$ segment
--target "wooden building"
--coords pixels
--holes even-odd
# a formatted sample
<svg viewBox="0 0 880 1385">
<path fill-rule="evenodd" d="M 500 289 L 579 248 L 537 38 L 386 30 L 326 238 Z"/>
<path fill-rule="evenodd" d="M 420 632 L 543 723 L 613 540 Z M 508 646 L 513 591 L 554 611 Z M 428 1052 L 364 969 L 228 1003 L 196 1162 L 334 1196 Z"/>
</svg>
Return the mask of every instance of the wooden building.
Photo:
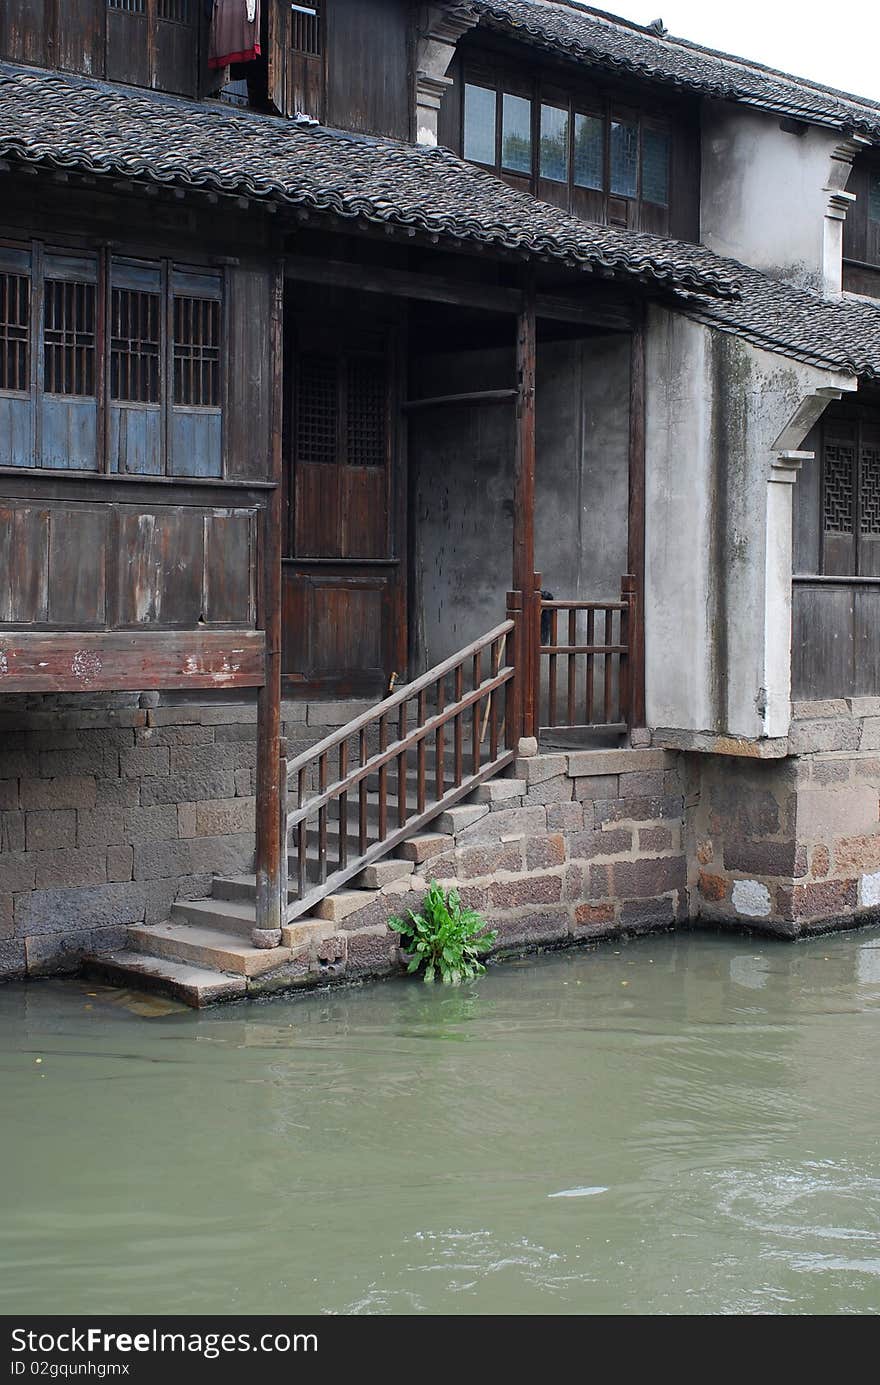
<svg viewBox="0 0 880 1385">
<path fill-rule="evenodd" d="M 9 975 L 54 966 L 51 918 L 67 859 L 90 927 L 150 924 L 207 876 L 227 878 L 214 892 L 267 953 L 335 892 L 513 765 L 524 739 L 784 759 L 793 700 L 878 695 L 878 535 L 880 312 L 872 297 L 879 268 L 878 108 L 569 4 L 524 0 L 421 5 L 403 0 L 262 1 L 251 37 L 259 56 L 216 66 L 207 8 L 195 0 L 9 0 L 0 16 L 0 717 L 9 739 L 2 781 L 17 784 L 0 866 L 0 920 L 6 900 Z M 155 783 L 125 810 L 231 802 L 238 792 L 193 783 L 216 767 L 196 754 L 189 707 L 255 706 L 257 750 L 244 799 L 255 802 L 256 856 L 252 875 L 215 833 L 217 863 L 170 840 L 153 915 L 139 887 L 138 840 L 101 838 L 101 782 L 82 804 L 28 785 L 68 749 L 38 742 L 53 716 L 131 732 L 118 757 L 152 752 Z M 791 264 L 769 262 L 775 235 L 760 207 L 770 183 L 815 183 Z M 732 211 L 740 152 L 758 119 L 764 140 Z M 221 8 L 245 23 L 243 0 L 223 0 Z M 290 725 L 322 727 L 292 745 Z"/>
</svg>

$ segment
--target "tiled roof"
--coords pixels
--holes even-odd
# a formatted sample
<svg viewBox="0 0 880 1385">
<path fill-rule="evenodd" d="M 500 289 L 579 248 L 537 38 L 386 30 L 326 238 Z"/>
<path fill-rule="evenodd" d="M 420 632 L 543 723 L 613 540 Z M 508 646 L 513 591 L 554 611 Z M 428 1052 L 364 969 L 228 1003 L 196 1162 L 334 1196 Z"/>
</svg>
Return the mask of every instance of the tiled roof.
<svg viewBox="0 0 880 1385">
<path fill-rule="evenodd" d="M 611 273 L 708 294 L 728 295 L 736 292 L 736 274 L 703 247 L 652 236 L 588 224 L 509 186 L 446 151 L 336 131 L 314 125 L 241 112 L 213 103 L 198 104 L 54 73 L 0 65 L 0 157 L 243 195 L 307 207 L 350 219 L 414 228 L 448 241 L 476 242 L 604 273 Z"/>
<path fill-rule="evenodd" d="M 860 98 L 683 40 L 565 0 L 470 0 L 472 8 L 488 26 L 586 63 L 595 64 L 706 95 L 741 102 L 786 116 L 843 130 L 852 130 L 880 142 L 880 103 Z"/>
<path fill-rule="evenodd" d="M 585 223 L 513 189 L 446 151 L 348 134 L 169 97 L 159 97 L 72 77 L 0 65 L 0 156 L 174 185 L 183 185 L 287 202 L 352 219 L 414 227 L 447 239 L 525 251 L 539 257 L 645 279 L 672 297 L 679 311 L 773 351 L 821 366 L 880 380 L 880 308 L 859 300 L 829 301 L 812 292 L 796 289 L 697 245 Z"/>
<path fill-rule="evenodd" d="M 830 368 L 867 379 L 880 379 L 880 304 L 857 298 L 824 299 L 816 292 L 799 289 L 735 262 L 725 261 L 740 278 L 741 294 L 736 301 L 717 302 L 693 298 L 678 305 L 686 314 L 722 331 L 740 336 L 768 350 L 824 368 Z"/>
</svg>

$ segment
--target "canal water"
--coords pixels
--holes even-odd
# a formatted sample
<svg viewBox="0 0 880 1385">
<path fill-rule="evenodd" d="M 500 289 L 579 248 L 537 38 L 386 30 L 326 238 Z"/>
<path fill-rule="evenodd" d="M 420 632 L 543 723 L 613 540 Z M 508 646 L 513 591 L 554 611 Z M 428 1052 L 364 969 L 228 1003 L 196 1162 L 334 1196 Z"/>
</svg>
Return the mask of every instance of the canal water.
<svg viewBox="0 0 880 1385">
<path fill-rule="evenodd" d="M 233 1006 L 202 1014 L 76 981 L 0 987 L 3 1215 L 0 1224 L 0 1313 L 655 1314 L 880 1313 L 880 932 L 861 932 L 797 945 L 703 934 L 659 937 L 501 964 L 473 987 L 451 991 L 400 980 L 354 990 Z"/>
</svg>

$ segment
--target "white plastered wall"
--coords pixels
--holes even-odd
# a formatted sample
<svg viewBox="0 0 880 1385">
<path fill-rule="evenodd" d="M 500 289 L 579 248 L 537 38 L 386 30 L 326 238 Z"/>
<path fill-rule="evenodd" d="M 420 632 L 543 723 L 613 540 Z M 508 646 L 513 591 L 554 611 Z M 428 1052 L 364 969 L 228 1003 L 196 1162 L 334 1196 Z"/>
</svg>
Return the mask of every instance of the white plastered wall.
<svg viewBox="0 0 880 1385">
<path fill-rule="evenodd" d="M 853 160 L 862 140 L 844 140 L 839 132 L 803 125 L 784 128 L 779 117 L 728 103 L 705 103 L 702 122 L 701 239 L 712 250 L 793 283 L 834 297 L 841 292 L 842 226 L 852 195 L 845 191 Z"/>
<path fill-rule="evenodd" d="M 831 399 L 856 386 L 854 380 L 774 355 L 658 306 L 650 308 L 646 341 L 646 700 L 649 726 L 755 740 L 786 736 L 790 712 L 792 484 L 805 457 L 798 447 Z"/>
</svg>

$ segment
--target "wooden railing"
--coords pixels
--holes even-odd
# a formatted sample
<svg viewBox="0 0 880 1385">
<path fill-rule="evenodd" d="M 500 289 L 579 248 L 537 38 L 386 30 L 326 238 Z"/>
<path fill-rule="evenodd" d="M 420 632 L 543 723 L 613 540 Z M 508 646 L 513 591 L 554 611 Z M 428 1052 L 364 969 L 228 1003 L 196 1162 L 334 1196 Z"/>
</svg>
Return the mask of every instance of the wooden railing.
<svg viewBox="0 0 880 1385">
<path fill-rule="evenodd" d="M 283 885 L 287 921 L 292 921 L 428 822 L 513 761 L 521 728 L 515 656 L 521 642 L 521 614 L 514 608 L 513 616 L 290 762 L 282 776 L 282 826 L 290 879 Z"/>
<path fill-rule="evenodd" d="M 539 659 L 535 697 L 540 729 L 579 730 L 590 728 L 627 729 L 632 701 L 631 676 L 632 637 L 637 616 L 635 582 L 633 576 L 622 577 L 620 601 L 585 601 L 541 599 L 535 603 L 540 610 Z"/>
</svg>

